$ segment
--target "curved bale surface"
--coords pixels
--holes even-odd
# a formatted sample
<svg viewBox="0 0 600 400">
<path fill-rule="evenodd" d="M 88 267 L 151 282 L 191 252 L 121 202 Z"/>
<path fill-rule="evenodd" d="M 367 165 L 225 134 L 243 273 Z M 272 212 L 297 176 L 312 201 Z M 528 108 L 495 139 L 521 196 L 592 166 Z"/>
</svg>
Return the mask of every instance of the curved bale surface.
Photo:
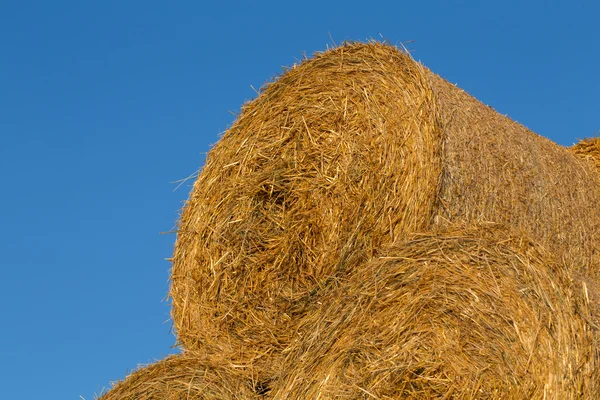
<svg viewBox="0 0 600 400">
<path fill-rule="evenodd" d="M 257 99 L 243 107 L 242 114 L 211 151 L 182 213 L 173 260 L 171 296 L 173 304 L 173 320 L 180 341 L 188 348 L 202 349 L 208 354 L 229 352 L 234 357 L 257 359 L 284 347 L 293 334 L 290 324 L 301 315 L 306 300 L 333 275 L 356 262 L 348 259 L 350 254 L 361 259 L 370 257 L 377 248 L 409 232 L 421 230 L 430 225 L 441 169 L 441 143 L 432 94 L 422 67 L 400 52 L 380 45 L 342 47 L 319 55 L 286 72 L 263 90 Z"/>
<path fill-rule="evenodd" d="M 203 350 L 206 354 L 231 354 L 232 360 L 241 362 L 262 360 L 286 347 L 295 334 L 294 326 L 321 288 L 377 254 L 377 250 L 412 233 L 456 223 L 497 222 L 513 226 L 544 245 L 585 277 L 600 278 L 600 176 L 568 151 L 492 110 L 413 61 L 409 56 L 386 44 L 348 44 L 322 53 L 291 69 L 266 87 L 257 99 L 245 105 L 239 118 L 212 149 L 182 213 L 173 260 L 171 281 L 172 315 L 179 341 L 187 348 Z"/>
<path fill-rule="evenodd" d="M 493 222 L 507 224 L 522 230 L 528 235 L 571 264 L 574 270 L 600 279 L 600 176 L 587 163 L 583 163 L 566 148 L 538 135 L 481 103 L 445 80 L 430 72 L 431 85 L 439 103 L 439 122 L 443 128 L 444 160 L 438 214 L 442 225 L 447 221 L 466 224 L 481 222 Z"/>
<path fill-rule="evenodd" d="M 594 164 L 595 168 L 600 169 L 600 138 L 595 137 L 582 140 L 569 148 L 570 151 L 577 156 Z"/>
<path fill-rule="evenodd" d="M 354 273 L 332 290 L 322 292 L 310 313 L 298 327 L 298 340 L 287 349 L 280 385 L 273 392 L 273 398 L 341 399 L 402 398 L 550 399 L 600 398 L 600 386 L 598 381 L 599 353 L 589 326 L 582 315 L 588 314 L 588 304 L 579 287 L 573 285 L 567 271 L 541 248 L 528 240 L 491 225 L 482 227 L 431 234 L 415 235 L 406 242 L 390 247 L 380 256 L 356 268 Z"/>
<path fill-rule="evenodd" d="M 203 361 L 202 356 L 192 353 L 184 353 L 177 355 L 172 355 L 165 359 L 141 368 L 127 376 L 124 380 L 116 383 L 108 392 L 101 396 L 98 400 L 199 400 L 210 399 L 225 400 L 263 398 L 259 395 L 263 392 L 262 383 L 258 380 L 250 378 L 239 369 L 232 368 L 228 369 L 220 365 L 213 365 Z"/>
</svg>

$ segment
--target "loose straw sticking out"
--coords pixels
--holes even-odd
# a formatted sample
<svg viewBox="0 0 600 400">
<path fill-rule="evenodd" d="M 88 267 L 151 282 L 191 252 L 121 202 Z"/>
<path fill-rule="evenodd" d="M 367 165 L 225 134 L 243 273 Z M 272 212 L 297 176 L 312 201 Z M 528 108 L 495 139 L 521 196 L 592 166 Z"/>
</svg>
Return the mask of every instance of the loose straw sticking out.
<svg viewBox="0 0 600 400">
<path fill-rule="evenodd" d="M 285 347 L 294 334 L 293 325 L 312 296 L 335 274 L 351 268 L 357 261 L 371 257 L 379 247 L 428 226 L 431 219 L 441 171 L 441 138 L 436 122 L 431 90 L 421 67 L 405 54 L 380 44 L 343 46 L 319 55 L 288 71 L 264 89 L 258 98 L 244 107 L 239 118 L 211 151 L 182 214 L 173 261 L 171 296 L 173 300 L 173 320 L 181 344 L 211 354 L 229 354 L 238 362 L 261 360 Z"/>
<path fill-rule="evenodd" d="M 223 365 L 213 365 L 203 361 L 200 355 L 189 352 L 183 354 L 170 356 L 163 360 L 139 369 L 131 374 L 123 381 L 116 383 L 110 391 L 101 396 L 98 400 L 162 400 L 169 399 L 202 400 L 206 399 L 225 400 L 263 398 L 259 395 L 263 390 L 261 386 L 263 383 L 248 376 L 248 372 L 237 368 L 227 368 Z"/>
<path fill-rule="evenodd" d="M 287 349 L 280 386 L 272 393 L 275 399 L 304 398 L 311 399 L 402 398 L 537 399 L 600 398 L 600 386 L 598 381 L 599 353 L 588 325 L 578 314 L 587 307 L 581 291 L 573 286 L 566 269 L 535 244 L 519 236 L 514 236 L 495 226 L 453 230 L 444 233 L 415 235 L 404 243 L 392 246 L 375 259 L 360 266 L 345 280 L 338 282 L 330 292 L 322 291 L 311 312 L 298 327 L 298 339 Z"/>
<path fill-rule="evenodd" d="M 572 153 L 581 158 L 592 162 L 596 168 L 600 169 L 600 138 L 596 137 L 582 140 L 571 147 L 569 149 Z"/>
</svg>

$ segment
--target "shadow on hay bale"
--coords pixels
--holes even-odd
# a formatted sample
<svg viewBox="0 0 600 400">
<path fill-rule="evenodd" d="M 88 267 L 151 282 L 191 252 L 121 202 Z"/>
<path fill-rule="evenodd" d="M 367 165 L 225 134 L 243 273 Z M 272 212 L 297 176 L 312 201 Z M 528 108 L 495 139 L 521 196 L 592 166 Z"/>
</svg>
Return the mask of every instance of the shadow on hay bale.
<svg viewBox="0 0 600 400">
<path fill-rule="evenodd" d="M 597 344 L 586 320 L 589 315 L 588 303 L 580 287 L 570 280 L 568 271 L 537 245 L 523 238 L 510 235 L 494 225 L 434 234 L 416 234 L 404 243 L 392 246 L 373 260 L 356 267 L 353 273 L 336 283 L 331 290 L 321 292 L 311 311 L 298 326 L 298 339 L 285 352 L 282 381 L 273 394 L 276 399 L 359 398 L 388 398 L 543 399 L 598 398 L 600 391 L 598 379 L 599 356 Z"/>
<path fill-rule="evenodd" d="M 382 247 L 405 239 L 409 234 L 457 223 L 497 222 L 512 226 L 543 245 L 586 278 L 598 273 L 600 238 L 600 177 L 568 151 L 492 110 L 437 76 L 394 47 L 373 43 L 346 45 L 324 52 L 288 71 L 264 88 L 258 98 L 244 106 L 238 119 L 211 151 L 182 213 L 173 260 L 171 281 L 172 315 L 179 342 L 188 349 L 230 357 L 233 362 L 268 365 L 295 338 L 297 324 L 333 275 L 340 278 L 377 254 Z"/>
<path fill-rule="evenodd" d="M 100 397 L 99 400 L 196 400 L 207 399 L 225 400 L 261 398 L 261 383 L 246 370 L 238 368 L 227 368 L 224 364 L 216 365 L 203 361 L 202 357 L 192 352 L 170 356 L 165 359 L 141 368 L 131 374 L 123 381 L 117 382 L 110 391 Z"/>
</svg>

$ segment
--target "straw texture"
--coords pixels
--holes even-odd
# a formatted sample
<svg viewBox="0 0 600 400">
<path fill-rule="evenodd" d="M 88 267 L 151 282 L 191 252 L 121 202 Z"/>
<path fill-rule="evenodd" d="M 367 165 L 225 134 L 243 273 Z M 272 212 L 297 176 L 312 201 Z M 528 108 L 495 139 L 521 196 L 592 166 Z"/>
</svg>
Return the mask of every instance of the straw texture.
<svg viewBox="0 0 600 400">
<path fill-rule="evenodd" d="M 568 149 L 577 156 L 594 164 L 596 168 L 600 169 L 600 138 L 596 137 L 582 140 L 573 146 Z"/>
<path fill-rule="evenodd" d="M 373 256 L 381 246 L 403 239 L 407 234 L 455 223 L 496 222 L 514 226 L 553 251 L 585 276 L 597 275 L 600 235 L 600 177 L 566 150 L 492 110 L 429 71 L 395 48 L 381 43 L 345 45 L 315 56 L 287 72 L 264 88 L 258 99 L 244 106 L 240 117 L 210 152 L 182 214 L 173 261 L 171 295 L 173 303 L 173 319 L 179 341 L 188 348 L 253 360 L 284 348 L 302 311 L 331 276 Z"/>
<path fill-rule="evenodd" d="M 260 382 L 252 378 L 248 371 L 234 368 L 228 368 L 223 365 L 215 365 L 202 360 L 202 356 L 189 352 L 183 354 L 175 355 L 141 368 L 127 376 L 124 381 L 116 382 L 110 391 L 99 397 L 99 400 L 202 400 L 207 399 L 224 400 L 260 398 L 257 392 L 261 393 Z"/>
<path fill-rule="evenodd" d="M 598 385 L 598 351 L 594 336 L 583 315 L 589 315 L 588 303 L 580 287 L 574 285 L 566 269 L 533 242 L 492 225 L 430 234 L 416 234 L 406 242 L 389 247 L 378 257 L 355 268 L 355 272 L 315 301 L 315 311 L 303 320 L 298 329 L 299 339 L 288 350 L 281 385 L 274 394 L 275 399 L 301 398 L 322 399 L 456 398 L 483 399 L 548 399 L 596 398 L 600 389 Z"/>
<path fill-rule="evenodd" d="M 391 398 L 563 399 L 600 398 L 600 207 L 599 140 L 591 139 L 565 149 L 504 117 L 414 61 L 408 54 L 383 43 L 351 43 L 317 54 L 264 86 L 256 99 L 244 105 L 238 119 L 211 150 L 180 216 L 171 277 L 172 319 L 183 353 L 139 370 L 114 387 L 103 399 L 197 399 L 272 398 L 276 399 Z"/>
<path fill-rule="evenodd" d="M 430 72 L 431 83 L 440 105 L 440 121 L 443 126 L 444 168 L 440 196 L 439 216 L 442 224 L 448 220 L 454 223 L 494 222 L 507 224 L 522 230 L 529 236 L 550 249 L 560 258 L 564 258 L 577 270 L 600 277 L 600 175 L 586 163 L 582 163 L 565 148 L 528 130 L 521 125 L 499 114 L 459 89 Z"/>
<path fill-rule="evenodd" d="M 378 247 L 410 232 L 425 229 L 430 223 L 441 171 L 441 140 L 435 117 L 435 103 L 422 67 L 403 54 L 384 46 L 349 46 L 321 54 L 284 74 L 266 87 L 258 98 L 244 107 L 238 119 L 211 151 L 182 214 L 173 261 L 172 280 L 173 319 L 180 341 L 187 347 L 229 353 L 236 358 L 241 351 L 256 351 L 252 359 L 282 348 L 289 340 L 290 326 L 300 315 L 305 302 L 335 273 L 347 267 L 349 254 L 362 259 L 369 258 Z"/>
<path fill-rule="evenodd" d="M 258 368 L 254 365 L 233 365 L 224 357 L 217 364 L 190 350 L 139 370 L 118 384 L 100 400 L 125 399 L 372 399 L 410 398 L 509 399 L 561 399 L 596 398 L 600 392 L 598 373 L 600 358 L 597 332 L 590 323 L 591 314 L 588 293 L 570 276 L 569 269 L 539 245 L 507 228 L 493 223 L 411 235 L 404 241 L 382 248 L 374 259 L 353 265 L 352 271 L 330 280 L 315 297 L 296 326 L 293 341 L 276 357 L 278 370 Z"/>
</svg>

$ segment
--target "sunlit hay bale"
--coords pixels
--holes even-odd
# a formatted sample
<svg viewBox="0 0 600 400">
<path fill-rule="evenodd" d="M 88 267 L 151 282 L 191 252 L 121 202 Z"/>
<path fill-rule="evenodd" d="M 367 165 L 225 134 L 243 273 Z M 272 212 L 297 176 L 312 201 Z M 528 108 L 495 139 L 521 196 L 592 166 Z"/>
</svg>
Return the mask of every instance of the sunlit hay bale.
<svg viewBox="0 0 600 400">
<path fill-rule="evenodd" d="M 589 161 L 593 163 L 596 168 L 600 169 L 600 138 L 596 137 L 582 140 L 571 147 L 569 149 L 572 153 L 581 158 Z"/>
<path fill-rule="evenodd" d="M 337 283 L 332 290 L 321 292 L 297 330 L 297 340 L 284 351 L 286 358 L 282 365 L 281 383 L 272 394 L 275 399 L 380 399 L 403 398 L 424 399 L 437 398 L 480 399 L 549 399 L 600 398 L 598 370 L 600 358 L 590 326 L 585 319 L 588 305 L 580 286 L 573 284 L 566 269 L 540 247 L 526 239 L 511 235 L 492 225 L 483 227 L 414 236 L 409 240 L 389 248 L 378 257 L 356 268 L 354 273 Z"/>
<path fill-rule="evenodd" d="M 259 379 L 248 376 L 248 372 L 239 368 L 227 368 L 223 365 L 216 365 L 205 362 L 200 356 L 192 353 L 175 355 L 141 368 L 127 376 L 123 381 L 116 382 L 108 392 L 99 397 L 99 400 L 181 400 L 219 399 L 223 400 L 263 398 L 264 391 L 263 384 Z"/>
<path fill-rule="evenodd" d="M 375 249 L 409 232 L 421 230 L 429 225 L 439 183 L 441 142 L 439 129 L 436 125 L 432 93 L 421 66 L 399 51 L 383 45 L 355 45 L 342 47 L 319 55 L 286 72 L 263 90 L 257 99 L 245 105 L 239 118 L 210 152 L 182 214 L 173 258 L 172 281 L 173 321 L 180 341 L 188 348 L 199 348 L 208 353 L 229 351 L 236 357 L 258 359 L 286 344 L 293 333 L 289 326 L 302 312 L 304 301 L 332 275 L 349 267 L 348 254 L 370 257 Z"/>
</svg>

